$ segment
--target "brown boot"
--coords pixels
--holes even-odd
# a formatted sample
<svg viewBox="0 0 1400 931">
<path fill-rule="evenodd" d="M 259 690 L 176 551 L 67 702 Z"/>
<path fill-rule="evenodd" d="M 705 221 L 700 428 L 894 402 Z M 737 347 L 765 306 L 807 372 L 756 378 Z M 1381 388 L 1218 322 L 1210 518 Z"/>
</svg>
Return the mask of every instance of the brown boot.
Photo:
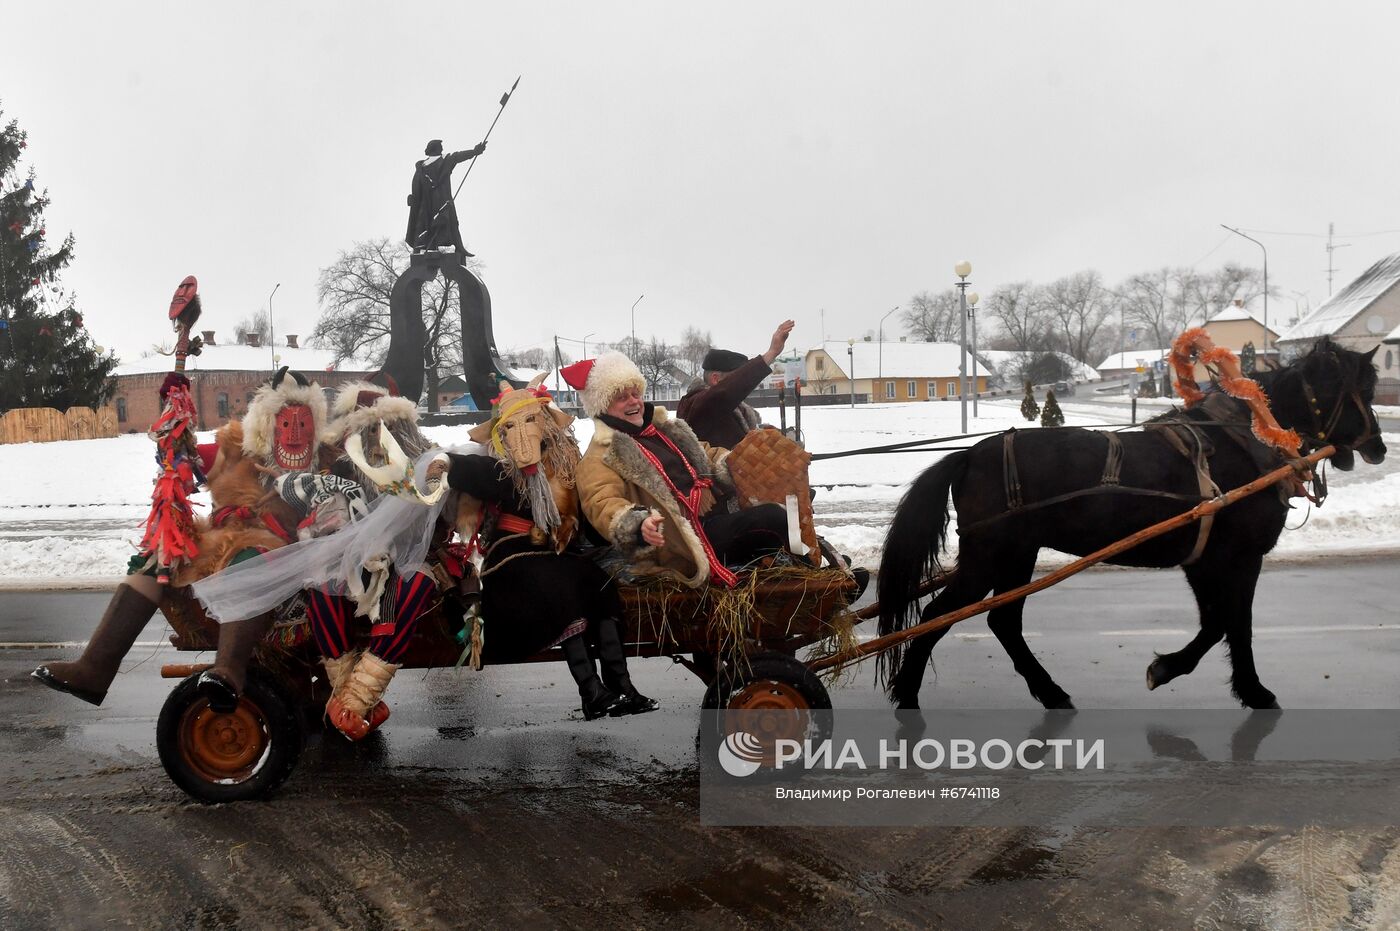
<svg viewBox="0 0 1400 931">
<path fill-rule="evenodd" d="M 157 609 L 158 604 L 126 583 L 122 583 L 115 593 L 81 657 L 75 662 L 57 662 L 36 668 L 30 675 L 52 688 L 67 693 L 95 705 L 102 703 L 123 659 Z"/>
<path fill-rule="evenodd" d="M 344 686 L 328 705 L 328 714 L 333 725 L 352 740 L 360 740 L 388 717 L 388 706 L 373 716 L 379 720 L 370 722 L 370 711 L 383 704 L 380 699 L 398 669 L 398 665 L 387 663 L 370 653 L 365 653 L 360 659 Z"/>
<path fill-rule="evenodd" d="M 206 697 L 211 708 L 217 713 L 230 713 L 235 710 L 246 683 L 246 673 L 253 651 L 270 630 L 273 623 L 273 615 L 269 612 L 244 620 L 221 623 L 219 627 L 217 654 L 214 666 L 200 674 L 196 684 L 196 691 Z"/>
</svg>

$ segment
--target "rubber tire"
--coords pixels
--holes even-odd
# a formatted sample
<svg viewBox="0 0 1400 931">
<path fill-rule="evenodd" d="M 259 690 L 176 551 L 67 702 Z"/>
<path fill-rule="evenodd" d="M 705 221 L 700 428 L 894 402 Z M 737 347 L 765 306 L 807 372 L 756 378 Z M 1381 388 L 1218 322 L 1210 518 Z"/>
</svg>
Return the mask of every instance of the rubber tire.
<svg viewBox="0 0 1400 931">
<path fill-rule="evenodd" d="M 793 687 L 807 703 L 808 708 L 826 710 L 832 707 L 829 692 L 818 676 L 805 664 L 790 655 L 771 651 L 765 651 L 734 663 L 726 663 L 708 687 L 702 705 L 702 710 L 719 710 L 726 706 L 731 696 L 748 685 L 769 678 Z"/>
<path fill-rule="evenodd" d="M 171 692 L 161 710 L 157 725 L 157 748 L 162 764 L 172 781 L 195 800 L 207 804 L 252 800 L 267 797 L 285 782 L 293 771 L 305 744 L 305 733 L 298 709 L 276 682 L 258 670 L 249 671 L 240 708 L 246 707 L 267 730 L 268 747 L 254 772 L 238 782 L 214 782 L 199 772 L 186 757 L 179 744 L 181 728 L 187 714 L 196 713 L 207 707 L 207 699 L 196 690 L 197 673 L 187 677 Z"/>
</svg>

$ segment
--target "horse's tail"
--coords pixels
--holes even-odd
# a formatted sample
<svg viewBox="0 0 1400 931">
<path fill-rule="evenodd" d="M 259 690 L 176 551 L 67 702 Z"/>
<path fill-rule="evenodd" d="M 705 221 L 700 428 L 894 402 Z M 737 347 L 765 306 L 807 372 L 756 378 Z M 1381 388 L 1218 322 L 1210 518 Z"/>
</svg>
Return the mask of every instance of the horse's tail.
<svg viewBox="0 0 1400 931">
<path fill-rule="evenodd" d="M 944 546 L 949 520 L 949 496 L 955 484 L 960 484 L 968 468 L 969 452 L 963 451 L 946 456 L 916 479 L 897 507 L 886 538 L 878 574 L 877 591 L 880 609 L 879 632 L 882 636 L 906 628 L 917 620 L 918 589 L 925 579 L 944 570 L 938 558 Z M 885 681 L 897 669 L 903 652 L 900 646 L 883 652 L 879 659 L 880 676 Z"/>
</svg>

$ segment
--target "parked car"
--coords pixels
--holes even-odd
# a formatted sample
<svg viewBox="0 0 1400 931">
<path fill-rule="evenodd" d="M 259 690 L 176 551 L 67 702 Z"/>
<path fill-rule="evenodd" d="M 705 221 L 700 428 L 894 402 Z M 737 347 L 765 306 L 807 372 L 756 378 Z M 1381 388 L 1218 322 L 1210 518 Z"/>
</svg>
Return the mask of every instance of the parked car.
<svg viewBox="0 0 1400 931">
<path fill-rule="evenodd" d="M 1073 396 L 1075 392 L 1073 383 L 1068 381 L 1059 381 L 1054 384 L 1053 389 L 1057 398 Z"/>
</svg>

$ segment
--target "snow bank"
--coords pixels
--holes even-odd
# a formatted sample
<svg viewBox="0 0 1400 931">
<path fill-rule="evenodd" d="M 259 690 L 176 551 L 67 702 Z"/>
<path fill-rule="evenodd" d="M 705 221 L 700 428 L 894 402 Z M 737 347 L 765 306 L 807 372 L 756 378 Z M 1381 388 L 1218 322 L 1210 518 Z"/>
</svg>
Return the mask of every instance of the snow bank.
<svg viewBox="0 0 1400 931">
<path fill-rule="evenodd" d="M 119 579 L 140 535 L 155 469 L 153 444 L 142 434 L 107 439 L 0 446 L 0 473 L 9 480 L 0 485 L 0 587 L 17 587 L 41 578 L 76 584 Z M 921 452 L 847 457 L 815 462 L 811 471 L 818 531 L 858 564 L 877 566 L 888 521 L 911 480 L 947 452 Z M 1292 514 L 1276 552 L 1285 558 L 1309 558 L 1341 552 L 1400 551 L 1400 459 L 1393 457 L 1379 467 L 1359 463 L 1353 473 L 1329 472 L 1332 494 L 1323 509 L 1301 507 Z M 809 450 L 816 454 L 960 434 L 960 409 L 957 403 L 935 401 L 923 403 L 803 408 L 803 428 Z M 1079 395 L 1062 403 L 1068 424 L 1084 426 L 1127 420 L 1128 403 Z M 1019 398 L 979 402 L 979 418 L 969 421 L 969 432 L 998 432 L 1012 426 L 1031 427 L 1019 414 Z M 426 434 L 446 446 L 467 443 L 469 426 L 427 428 Z M 592 435 L 591 422 L 579 421 L 574 430 L 584 446 Z M 766 422 L 778 423 L 778 409 L 761 410 Z M 1042 561 L 1049 566 L 1067 559 L 1047 552 Z M 968 446 L 978 439 L 948 440 L 946 446 Z M 1386 435 L 1388 445 L 1400 444 L 1400 436 Z M 788 424 L 792 426 L 794 410 L 788 407 Z"/>
</svg>

